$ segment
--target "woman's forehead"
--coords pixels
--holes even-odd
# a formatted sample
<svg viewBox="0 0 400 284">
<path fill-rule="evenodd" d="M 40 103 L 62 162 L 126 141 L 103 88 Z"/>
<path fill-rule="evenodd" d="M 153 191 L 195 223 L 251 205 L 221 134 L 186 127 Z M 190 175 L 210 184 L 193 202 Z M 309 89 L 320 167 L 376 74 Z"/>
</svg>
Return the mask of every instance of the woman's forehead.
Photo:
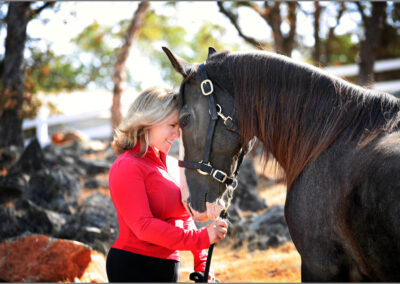
<svg viewBox="0 0 400 284">
<path fill-rule="evenodd" d="M 177 122 L 179 117 L 179 113 L 177 110 L 173 115 L 169 116 L 170 117 L 166 120 L 166 124 L 167 123 Z"/>
</svg>

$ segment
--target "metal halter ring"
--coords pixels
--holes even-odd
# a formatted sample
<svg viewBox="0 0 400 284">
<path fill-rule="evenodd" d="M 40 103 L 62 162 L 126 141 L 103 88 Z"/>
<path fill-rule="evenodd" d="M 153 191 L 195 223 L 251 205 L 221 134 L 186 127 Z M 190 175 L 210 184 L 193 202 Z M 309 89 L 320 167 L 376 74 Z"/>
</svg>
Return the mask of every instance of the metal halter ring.
<svg viewBox="0 0 400 284">
<path fill-rule="evenodd" d="M 232 190 L 235 190 L 237 188 L 238 184 L 238 181 L 234 176 L 232 184 L 231 184 L 228 186 L 232 188 Z"/>
<path fill-rule="evenodd" d="M 205 96 L 207 96 L 213 93 L 214 89 L 213 91 L 213 85 L 211 81 L 212 80 L 207 79 L 202 81 L 200 86 L 203 94 Z M 209 84 L 210 88 L 210 91 L 206 92 L 204 89 L 204 85 L 207 84 Z"/>
</svg>

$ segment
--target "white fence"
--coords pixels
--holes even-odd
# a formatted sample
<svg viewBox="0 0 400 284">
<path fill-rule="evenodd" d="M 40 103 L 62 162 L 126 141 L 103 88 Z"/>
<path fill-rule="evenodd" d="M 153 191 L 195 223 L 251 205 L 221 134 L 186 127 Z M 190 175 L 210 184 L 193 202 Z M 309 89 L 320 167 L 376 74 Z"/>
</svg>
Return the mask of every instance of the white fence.
<svg viewBox="0 0 400 284">
<path fill-rule="evenodd" d="M 40 113 L 34 120 L 24 120 L 23 125 L 24 130 L 36 128 L 36 136 L 43 147 L 50 143 L 49 128 L 58 125 L 63 125 L 64 128 L 78 130 L 82 132 L 92 139 L 103 138 L 111 138 L 110 110 L 112 97 L 110 92 L 99 91 L 99 93 L 93 94 L 80 93 L 75 99 L 72 94 L 66 94 L 62 104 L 66 104 L 68 100 L 72 102 L 72 109 L 92 109 L 89 111 L 84 111 L 70 115 L 55 115 L 49 116 L 49 112 L 46 108 L 42 108 Z M 358 65 L 352 64 L 353 65 L 327 67 L 323 69 L 332 75 L 341 76 L 352 76 L 357 75 L 359 70 Z M 397 59 L 383 60 L 375 62 L 374 70 L 376 73 L 386 71 L 400 69 L 400 58 Z M 373 84 L 374 89 L 390 92 L 400 91 L 400 80 L 380 82 Z M 133 98 L 125 93 L 122 99 L 122 108 L 124 114 Z M 56 95 L 54 100 L 58 100 Z M 133 93 L 131 90 L 129 93 Z"/>
<path fill-rule="evenodd" d="M 73 123 L 91 120 L 99 120 L 110 119 L 110 109 L 101 109 L 93 111 L 70 115 L 57 115 L 49 116 L 48 108 L 42 108 L 40 113 L 32 120 L 24 120 L 23 125 L 24 130 L 32 128 L 36 128 L 36 137 L 42 146 L 45 146 L 50 143 L 49 130 L 49 126 L 63 125 L 68 128 L 75 128 L 72 126 L 67 126 Z M 89 128 L 84 130 L 78 129 L 91 138 L 101 138 L 110 137 L 112 129 L 110 123 L 107 124 L 99 125 L 98 126 Z"/>
<path fill-rule="evenodd" d="M 350 76 L 356 76 L 359 72 L 359 66 L 356 64 L 349 65 L 337 66 L 332 66 L 324 68 L 325 71 L 332 75 L 343 77 Z M 374 68 L 374 72 L 377 73 L 387 71 L 397 70 L 400 69 L 400 58 L 396 58 L 398 59 L 394 59 L 380 60 L 375 62 Z M 374 89 L 389 92 L 393 92 L 400 91 L 400 80 L 394 80 L 392 81 L 378 82 L 373 84 L 372 87 Z"/>
</svg>

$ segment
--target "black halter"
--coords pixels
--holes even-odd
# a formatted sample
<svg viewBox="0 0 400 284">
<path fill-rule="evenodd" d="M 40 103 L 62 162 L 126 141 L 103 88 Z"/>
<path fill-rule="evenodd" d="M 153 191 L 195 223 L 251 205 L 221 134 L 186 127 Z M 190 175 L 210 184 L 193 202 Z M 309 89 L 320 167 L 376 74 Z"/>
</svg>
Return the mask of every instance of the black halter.
<svg viewBox="0 0 400 284">
<path fill-rule="evenodd" d="M 216 180 L 229 186 L 230 185 L 235 188 L 237 185 L 236 177 L 240 166 L 243 160 L 245 154 L 243 148 L 241 148 L 236 169 L 232 176 L 228 176 L 228 174 L 221 170 L 214 168 L 209 161 L 213 137 L 217 120 L 220 116 L 224 121 L 224 125 L 231 131 L 237 132 L 238 126 L 233 122 L 231 117 L 223 115 L 221 106 L 216 103 L 214 92 L 213 83 L 209 78 L 204 63 L 199 65 L 198 71 L 202 80 L 200 87 L 203 95 L 207 97 L 211 119 L 209 124 L 206 138 L 206 142 L 203 155 L 203 159 L 199 162 L 195 162 L 179 160 L 179 166 L 191 169 L 196 169 L 200 174 L 213 176 L 212 177 Z"/>
</svg>

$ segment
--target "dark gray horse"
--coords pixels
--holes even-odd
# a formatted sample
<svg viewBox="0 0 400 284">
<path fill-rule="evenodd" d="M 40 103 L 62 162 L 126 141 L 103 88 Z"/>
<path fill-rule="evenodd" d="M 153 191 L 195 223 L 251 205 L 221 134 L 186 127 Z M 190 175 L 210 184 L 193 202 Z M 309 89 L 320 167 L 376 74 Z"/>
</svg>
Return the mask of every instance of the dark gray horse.
<svg viewBox="0 0 400 284">
<path fill-rule="evenodd" d="M 168 49 L 164 49 L 173 66 L 184 78 L 180 88 L 182 107 L 179 120 L 183 133 L 182 137 L 185 150 L 184 160 L 197 162 L 202 160 L 210 117 L 210 105 L 204 93 L 209 93 L 212 86 L 218 108 L 225 117 L 230 116 L 239 131 L 232 131 L 225 126 L 222 119 L 217 120 L 211 146 L 209 165 L 232 177 L 237 162 L 240 149 L 256 136 L 262 143 L 265 156 L 272 155 L 285 173 L 287 185 L 287 196 L 285 206 L 285 215 L 292 239 L 301 256 L 302 281 L 400 281 L 400 101 L 392 95 L 361 88 L 335 77 L 330 76 L 317 68 L 306 64 L 298 63 L 286 57 L 267 52 L 254 52 L 238 53 L 224 52 L 216 53 L 211 47 L 208 59 L 203 65 L 187 63 Z M 189 168 L 185 172 L 190 194 L 189 207 L 193 214 L 206 212 L 206 203 L 214 203 L 226 189 L 221 176 L 217 178 Z M 206 76 L 210 81 L 204 82 Z"/>
</svg>

